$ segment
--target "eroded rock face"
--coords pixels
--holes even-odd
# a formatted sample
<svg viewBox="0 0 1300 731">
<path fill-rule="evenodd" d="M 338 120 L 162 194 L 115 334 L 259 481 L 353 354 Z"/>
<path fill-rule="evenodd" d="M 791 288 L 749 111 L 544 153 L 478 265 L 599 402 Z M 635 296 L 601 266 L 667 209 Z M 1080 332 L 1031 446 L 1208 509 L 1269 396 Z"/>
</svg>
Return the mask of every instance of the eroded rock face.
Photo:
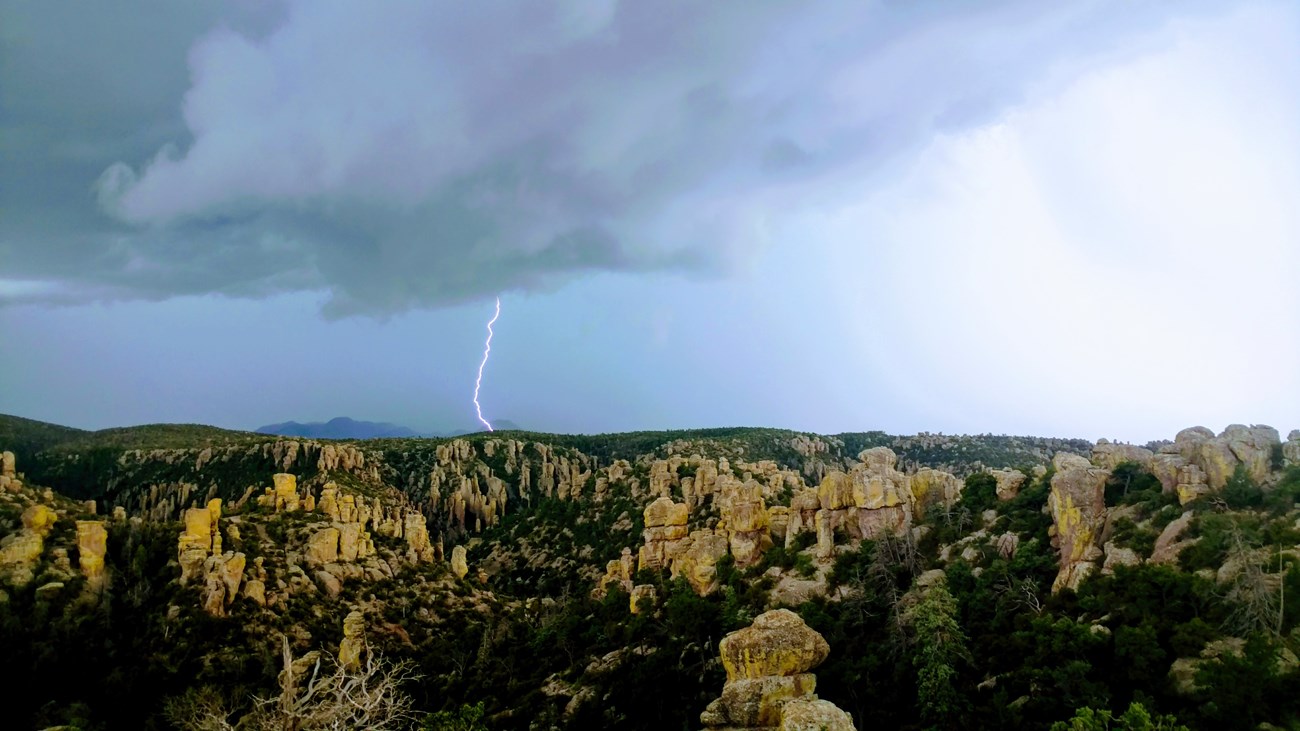
<svg viewBox="0 0 1300 731">
<path fill-rule="evenodd" d="M 429 563 L 435 559 L 435 550 L 430 541 L 425 516 L 418 511 L 409 510 L 404 514 L 403 525 L 403 533 L 407 541 L 408 548 L 407 553 L 408 560 L 412 563 Z"/>
<path fill-rule="evenodd" d="M 648 601 L 652 606 L 656 600 L 657 596 L 655 587 L 649 584 L 635 585 L 630 593 L 629 604 L 629 609 L 632 614 L 638 614 L 640 611 L 640 605 L 643 600 Z"/>
<path fill-rule="evenodd" d="M 1053 521 L 1053 545 L 1057 547 L 1060 555 L 1060 569 L 1053 585 L 1054 592 L 1064 588 L 1076 589 L 1081 581 L 1095 568 L 1095 562 L 1102 554 L 1096 543 L 1105 519 L 1104 488 L 1110 474 L 1108 470 L 1093 467 L 1085 458 L 1066 453 L 1058 453 L 1053 460 L 1056 471 L 1052 478 L 1048 502 Z"/>
<path fill-rule="evenodd" d="M 618 586 L 626 592 L 631 593 L 633 587 L 633 575 L 636 569 L 636 563 L 629 548 L 623 548 L 619 559 L 607 562 L 605 575 L 598 581 L 596 589 L 592 592 L 595 598 L 603 598 L 607 593 L 610 586 Z"/>
<path fill-rule="evenodd" d="M 720 644 L 720 653 L 728 675 L 721 697 L 711 703 L 701 715 L 701 721 L 706 728 L 749 729 L 817 729 L 821 731 L 844 731 L 854 729 L 851 718 L 832 704 L 818 699 L 815 693 L 816 677 L 808 671 L 820 664 L 829 653 L 829 648 L 820 634 L 808 627 L 796 613 L 779 608 L 760 615 L 751 626 L 727 635 Z"/>
<path fill-rule="evenodd" d="M 354 610 L 348 614 L 343 623 L 343 638 L 339 646 L 338 662 L 342 667 L 352 670 L 360 669 L 362 656 L 366 646 L 365 633 L 365 622 L 364 615 L 359 611 Z"/>
</svg>

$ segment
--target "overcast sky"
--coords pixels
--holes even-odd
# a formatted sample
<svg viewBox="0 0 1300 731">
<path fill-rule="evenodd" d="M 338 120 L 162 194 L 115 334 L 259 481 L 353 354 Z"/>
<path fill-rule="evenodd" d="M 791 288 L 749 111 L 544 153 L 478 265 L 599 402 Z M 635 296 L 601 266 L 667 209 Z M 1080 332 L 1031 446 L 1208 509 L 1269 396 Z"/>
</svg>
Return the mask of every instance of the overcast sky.
<svg viewBox="0 0 1300 731">
<path fill-rule="evenodd" d="M 825 433 L 869 429 L 1156 439 L 1193 424 L 1270 423 L 1284 433 L 1300 424 L 1300 9 L 1292 2 L 534 2 L 1 2 L 0 46 L 0 412 L 88 428 L 151 422 L 199 422 L 234 428 L 345 415 L 432 430 L 473 425 L 471 393 L 495 296 L 503 303 L 481 396 L 485 415 L 540 430 L 590 432 L 731 425 L 779 426 Z"/>
</svg>

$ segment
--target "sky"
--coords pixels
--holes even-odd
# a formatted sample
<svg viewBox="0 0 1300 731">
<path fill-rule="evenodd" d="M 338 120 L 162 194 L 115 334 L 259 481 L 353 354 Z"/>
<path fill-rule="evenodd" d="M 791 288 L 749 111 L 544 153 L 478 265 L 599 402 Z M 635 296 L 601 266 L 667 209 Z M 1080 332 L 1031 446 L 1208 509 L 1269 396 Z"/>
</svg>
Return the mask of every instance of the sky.
<svg viewBox="0 0 1300 731">
<path fill-rule="evenodd" d="M 1285 433 L 1300 426 L 1300 37 L 1300 7 L 1292 2 L 629 2 L 190 2 L 130 0 L 114 4 L 0 0 L 0 387 L 0 412 L 85 428 L 188 421 L 238 429 L 344 415 L 434 431 L 474 425 L 471 394 L 496 296 L 502 304 L 481 394 L 484 415 L 537 430 L 583 433 L 720 426 L 775 426 L 802 430 L 1028 434 L 1147 442 L 1196 424 L 1268 423 Z"/>
</svg>

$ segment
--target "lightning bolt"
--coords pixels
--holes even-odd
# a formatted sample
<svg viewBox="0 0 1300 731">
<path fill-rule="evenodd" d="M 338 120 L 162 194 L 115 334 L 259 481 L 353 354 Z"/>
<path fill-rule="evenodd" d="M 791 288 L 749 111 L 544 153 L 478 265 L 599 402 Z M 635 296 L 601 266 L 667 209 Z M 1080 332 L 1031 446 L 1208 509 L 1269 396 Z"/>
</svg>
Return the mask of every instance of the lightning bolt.
<svg viewBox="0 0 1300 731">
<path fill-rule="evenodd" d="M 487 324 L 488 335 L 485 344 L 483 358 L 478 369 L 478 373 L 476 378 L 473 399 L 478 419 L 490 432 L 494 431 L 490 423 L 483 417 L 480 404 L 478 399 L 481 385 L 483 370 L 489 358 L 493 333 L 492 327 L 499 317 L 500 313 L 500 298 L 496 297 L 496 310 L 492 318 Z"/>
</svg>

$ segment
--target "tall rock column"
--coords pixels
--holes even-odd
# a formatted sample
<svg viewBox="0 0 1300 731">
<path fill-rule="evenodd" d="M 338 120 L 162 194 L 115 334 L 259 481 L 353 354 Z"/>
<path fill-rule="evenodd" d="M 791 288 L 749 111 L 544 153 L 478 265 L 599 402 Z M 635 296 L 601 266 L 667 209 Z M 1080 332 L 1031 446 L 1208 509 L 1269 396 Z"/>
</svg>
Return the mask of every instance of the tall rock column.
<svg viewBox="0 0 1300 731">
<path fill-rule="evenodd" d="M 77 521 L 76 524 L 79 567 L 87 582 L 87 592 L 98 593 L 103 589 L 105 581 L 105 561 L 107 538 L 107 532 L 103 521 Z"/>
<path fill-rule="evenodd" d="M 1054 593 L 1063 588 L 1077 589 L 1081 581 L 1096 567 L 1095 562 L 1102 554 L 1097 542 L 1106 514 L 1104 499 L 1105 484 L 1111 473 L 1107 470 L 1093 467 L 1086 458 L 1066 453 L 1058 453 L 1052 461 L 1056 471 L 1051 480 L 1048 506 L 1053 520 L 1052 539 L 1059 552 L 1060 568 L 1052 589 Z"/>
<path fill-rule="evenodd" d="M 850 716 L 830 702 L 818 699 L 815 694 L 816 678 L 809 670 L 823 662 L 829 653 L 829 647 L 821 635 L 807 626 L 797 614 L 785 609 L 778 609 L 759 615 L 750 627 L 729 634 L 720 642 L 720 654 L 727 676 L 721 697 L 710 704 L 700 717 L 705 728 L 755 731 L 819 729 L 823 731 L 851 731 L 855 728 Z"/>
</svg>

